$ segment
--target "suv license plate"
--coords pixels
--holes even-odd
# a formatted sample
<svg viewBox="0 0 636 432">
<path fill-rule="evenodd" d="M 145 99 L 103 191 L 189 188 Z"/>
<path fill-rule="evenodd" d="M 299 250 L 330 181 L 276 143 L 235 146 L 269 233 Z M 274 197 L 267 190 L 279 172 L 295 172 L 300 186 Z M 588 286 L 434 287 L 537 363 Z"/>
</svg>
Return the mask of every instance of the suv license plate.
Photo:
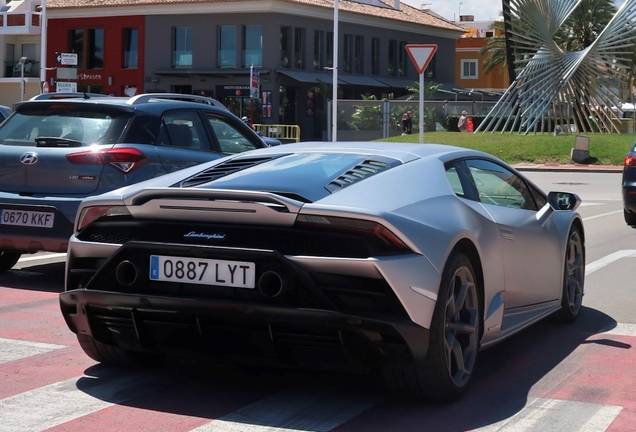
<svg viewBox="0 0 636 432">
<path fill-rule="evenodd" d="M 157 281 L 165 281 L 207 285 L 226 286 L 245 288 L 255 288 L 255 263 L 233 261 L 152 255 L 150 258 L 150 272 L 149 279 Z"/>
<path fill-rule="evenodd" d="M 30 211 L 7 209 L 0 209 L 0 224 L 5 225 L 52 228 L 54 224 L 54 213 L 44 212 Z"/>
</svg>

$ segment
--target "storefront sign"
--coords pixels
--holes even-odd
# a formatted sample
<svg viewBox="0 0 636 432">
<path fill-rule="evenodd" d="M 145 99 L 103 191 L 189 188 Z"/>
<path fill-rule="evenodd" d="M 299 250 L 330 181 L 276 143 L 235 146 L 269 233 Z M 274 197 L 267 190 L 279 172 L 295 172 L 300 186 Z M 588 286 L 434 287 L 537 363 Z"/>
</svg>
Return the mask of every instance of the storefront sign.
<svg viewBox="0 0 636 432">
<path fill-rule="evenodd" d="M 82 74 L 78 74 L 78 79 L 85 80 L 101 80 L 102 78 L 100 74 L 92 74 L 80 73 Z"/>
<path fill-rule="evenodd" d="M 56 81 L 56 92 L 61 93 L 73 93 L 77 92 L 77 83 L 75 82 L 62 82 L 58 81 L 57 83 Z"/>
<path fill-rule="evenodd" d="M 250 97 L 250 85 L 217 85 L 216 88 L 216 98 L 220 100 L 221 98 L 226 97 Z"/>
</svg>

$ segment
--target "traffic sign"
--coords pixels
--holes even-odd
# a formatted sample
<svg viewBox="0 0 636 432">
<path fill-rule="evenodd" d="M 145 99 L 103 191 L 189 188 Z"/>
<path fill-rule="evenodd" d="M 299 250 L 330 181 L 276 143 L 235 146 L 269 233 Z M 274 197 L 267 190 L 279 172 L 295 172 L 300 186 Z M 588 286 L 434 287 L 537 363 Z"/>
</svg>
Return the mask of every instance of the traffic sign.
<svg viewBox="0 0 636 432">
<path fill-rule="evenodd" d="M 56 92 L 61 93 L 76 93 L 77 91 L 77 83 L 75 82 L 62 82 L 58 81 L 57 83 L 56 81 Z"/>
<path fill-rule="evenodd" d="M 56 53 L 56 60 L 57 64 L 62 65 L 67 65 L 76 66 L 78 63 L 78 54 L 76 53 Z"/>
<path fill-rule="evenodd" d="M 437 49 L 437 44 L 409 44 L 405 46 L 405 47 L 419 74 L 423 74 L 426 68 L 430 62 L 434 55 Z"/>
</svg>

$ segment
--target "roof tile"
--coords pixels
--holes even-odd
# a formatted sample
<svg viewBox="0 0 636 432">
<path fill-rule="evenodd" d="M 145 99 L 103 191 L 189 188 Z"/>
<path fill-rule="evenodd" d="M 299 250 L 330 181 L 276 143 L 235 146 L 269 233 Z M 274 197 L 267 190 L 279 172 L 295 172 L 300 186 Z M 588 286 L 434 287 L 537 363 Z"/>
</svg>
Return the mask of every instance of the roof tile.
<svg viewBox="0 0 636 432">
<path fill-rule="evenodd" d="M 399 11 L 393 8 L 394 0 L 379 0 L 390 7 L 380 7 L 353 1 L 341 0 L 339 4 L 339 11 L 371 16 L 422 25 L 442 29 L 464 32 L 463 28 L 455 24 L 425 10 L 420 10 L 402 2 Z M 254 1 L 252 0 L 47 0 L 47 8 L 57 10 L 66 9 L 112 7 L 140 6 L 206 3 L 212 4 L 217 3 L 239 2 Z M 330 9 L 334 9 L 334 0 L 279 0 L 284 2 Z"/>
</svg>

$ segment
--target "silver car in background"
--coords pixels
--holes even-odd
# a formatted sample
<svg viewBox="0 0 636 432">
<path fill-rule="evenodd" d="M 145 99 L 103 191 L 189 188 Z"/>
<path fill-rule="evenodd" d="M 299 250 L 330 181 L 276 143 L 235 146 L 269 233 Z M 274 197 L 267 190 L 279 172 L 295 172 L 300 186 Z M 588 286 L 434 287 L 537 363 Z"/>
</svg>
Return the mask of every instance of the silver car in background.
<svg viewBox="0 0 636 432">
<path fill-rule="evenodd" d="M 200 351 L 229 360 L 363 372 L 380 371 L 390 389 L 420 397 L 446 401 L 458 399 L 468 388 L 479 351 L 501 341 L 547 316 L 573 322 L 581 310 L 585 270 L 584 232 L 577 195 L 564 192 L 546 193 L 501 160 L 485 153 L 448 146 L 370 142 L 350 143 L 315 142 L 287 145 L 252 151 L 86 199 L 81 205 L 70 242 L 66 271 L 66 291 L 60 295 L 62 314 L 88 356 L 103 363 L 124 364 L 155 362 L 171 351 Z"/>
</svg>

